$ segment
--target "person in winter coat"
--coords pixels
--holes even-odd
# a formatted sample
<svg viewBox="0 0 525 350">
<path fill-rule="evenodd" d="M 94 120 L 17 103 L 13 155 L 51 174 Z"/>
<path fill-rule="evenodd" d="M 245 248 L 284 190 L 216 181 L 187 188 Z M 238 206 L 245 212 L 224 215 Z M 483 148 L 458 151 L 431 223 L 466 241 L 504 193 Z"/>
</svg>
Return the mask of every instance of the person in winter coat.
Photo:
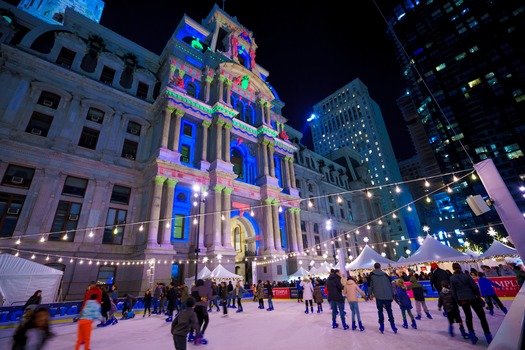
<svg viewBox="0 0 525 350">
<path fill-rule="evenodd" d="M 157 283 L 154 291 L 153 298 L 153 308 L 154 306 L 153 314 L 157 314 L 161 312 L 159 310 L 161 295 L 162 295 L 162 285 L 159 283 Z"/>
<path fill-rule="evenodd" d="M 442 288 L 439 294 L 438 305 L 438 309 L 440 312 L 442 308 L 446 313 L 449 323 L 449 333 L 451 337 L 454 337 L 454 330 L 453 326 L 454 322 L 458 324 L 462 335 L 464 339 L 469 339 L 469 335 L 465 330 L 460 314 L 459 309 L 457 302 L 452 294 L 450 290 L 451 286 L 449 281 L 442 281 Z"/>
<path fill-rule="evenodd" d="M 182 310 L 176 317 L 171 326 L 171 332 L 173 336 L 174 345 L 176 350 L 186 350 L 187 344 L 186 337 L 191 330 L 195 330 L 195 334 L 192 333 L 192 338 L 195 339 L 195 344 L 199 343 L 199 333 L 198 335 L 199 324 L 197 316 L 195 312 L 194 313 L 195 299 L 192 297 L 188 297 L 185 302 L 185 306 Z"/>
<path fill-rule="evenodd" d="M 182 311 L 186 306 L 186 302 L 189 296 L 189 293 L 188 288 L 185 283 L 184 280 L 178 288 L 179 290 L 181 309 Z"/>
<path fill-rule="evenodd" d="M 170 282 L 167 293 L 167 299 L 168 303 L 167 307 L 168 313 L 168 318 L 166 318 L 166 322 L 172 322 L 173 320 L 173 311 L 175 310 L 176 302 L 176 298 L 177 294 L 173 282 Z"/>
<path fill-rule="evenodd" d="M 111 288 L 111 299 L 116 306 L 118 303 L 118 287 L 115 285 L 117 284 L 113 284 Z"/>
<path fill-rule="evenodd" d="M 259 304 L 258 308 L 260 309 L 264 309 L 264 285 L 261 280 L 258 280 L 258 282 L 256 290 L 257 297 Z"/>
<path fill-rule="evenodd" d="M 97 301 L 98 295 L 96 294 L 92 294 L 90 300 L 87 301 L 82 311 L 81 316 L 79 321 L 78 330 L 77 340 L 75 350 L 79 350 L 81 345 L 84 344 L 84 350 L 90 350 L 90 341 L 93 321 L 96 320 L 102 321 L 103 317 L 101 313 L 101 304 Z"/>
<path fill-rule="evenodd" d="M 28 305 L 37 305 L 41 304 L 42 296 L 41 298 L 42 292 L 41 290 L 37 290 L 26 302 L 23 307 L 23 310 L 25 310 Z"/>
<path fill-rule="evenodd" d="M 480 273 L 479 276 L 478 284 L 482 297 L 484 297 L 488 307 L 490 315 L 494 315 L 494 309 L 493 300 L 500 309 L 505 314 L 507 314 L 507 310 L 498 297 L 495 292 L 494 287 L 498 287 L 501 291 L 502 287 L 498 284 L 485 277 L 484 273 Z"/>
<path fill-rule="evenodd" d="M 314 286 L 314 290 L 313 295 L 314 301 L 317 305 L 317 313 L 319 313 L 323 312 L 322 304 L 323 302 L 323 294 L 320 286 L 318 283 Z"/>
<path fill-rule="evenodd" d="M 109 313 L 111 307 L 110 302 L 110 297 L 106 291 L 106 290 L 103 286 L 101 289 L 102 293 L 101 300 L 101 313 L 104 319 L 101 323 L 96 326 L 99 327 L 105 326 L 108 320 L 108 311 Z"/>
<path fill-rule="evenodd" d="M 236 285 L 233 291 L 233 294 L 236 299 L 237 299 L 237 303 L 238 307 L 236 312 L 238 313 L 243 312 L 243 308 L 241 302 L 242 299 L 246 291 L 242 286 L 240 282 L 236 282 Z M 273 307 L 272 305 L 272 309 L 273 311 Z"/>
<path fill-rule="evenodd" d="M 392 302 L 394 299 L 394 292 L 390 278 L 386 273 L 382 271 L 380 263 L 374 263 L 374 269 L 370 274 L 370 282 L 369 286 L 370 300 L 375 297 L 376 299 L 376 306 L 378 311 L 380 330 L 382 334 L 384 331 L 384 319 L 383 308 L 385 308 L 387 312 L 389 322 L 394 333 L 397 333 L 397 330 L 392 310 Z"/>
<path fill-rule="evenodd" d="M 408 325 L 406 313 L 407 313 L 411 319 L 411 324 L 412 328 L 417 329 L 416 321 L 411 311 L 412 307 L 411 301 L 406 291 L 405 282 L 402 278 L 395 281 L 396 288 L 395 293 L 395 302 L 399 305 L 402 312 L 403 322 L 403 328 L 408 328 Z"/>
<path fill-rule="evenodd" d="M 273 296 L 273 288 L 271 283 L 268 279 L 266 282 L 267 295 L 268 303 L 268 307 L 267 311 L 273 311 L 274 309 L 272 300 Z"/>
<path fill-rule="evenodd" d="M 217 282 L 212 282 L 212 300 L 209 301 L 208 312 L 212 312 L 213 307 L 215 305 L 217 313 L 220 309 L 219 308 L 219 301 L 220 297 L 219 292 L 219 286 L 215 283 Z"/>
<path fill-rule="evenodd" d="M 453 263 L 452 267 L 455 273 L 450 277 L 451 290 L 453 295 L 465 313 L 466 322 L 472 344 L 476 344 L 478 340 L 474 331 L 472 319 L 472 309 L 477 314 L 486 337 L 487 342 L 490 344 L 492 340 L 492 336 L 486 318 L 482 303 L 479 299 L 481 298 L 480 292 L 478 287 L 474 280 L 469 275 L 462 272 L 461 266 L 457 263 Z"/>
<path fill-rule="evenodd" d="M 417 320 L 421 320 L 421 308 L 423 308 L 427 318 L 432 319 L 432 317 L 430 314 L 425 301 L 425 290 L 423 286 L 417 280 L 416 276 L 411 276 L 410 279 L 411 284 L 407 286 L 407 290 L 412 290 L 414 297 L 416 305 L 416 310 L 417 316 L 415 317 Z"/>
<path fill-rule="evenodd" d="M 519 266 L 521 265 L 514 264 L 513 269 L 513 271 L 516 275 L 516 280 L 520 290 L 525 281 L 525 271 Z"/>
<path fill-rule="evenodd" d="M 336 321 L 337 310 L 339 310 L 339 313 L 343 327 L 345 330 L 349 328 L 345 321 L 344 300 L 342 293 L 344 287 L 341 283 L 341 277 L 338 269 L 332 271 L 327 279 L 326 284 L 326 288 L 328 291 L 328 302 L 330 303 L 332 310 L 332 328 L 338 328 Z"/>
<path fill-rule="evenodd" d="M 54 336 L 49 327 L 50 323 L 50 310 L 44 307 L 35 307 L 34 311 L 27 322 L 17 328 L 13 336 L 13 343 L 12 350 L 38 350 L 43 349 L 48 340 Z"/>
<path fill-rule="evenodd" d="M 352 313 L 352 330 L 358 329 L 357 328 L 355 320 L 357 315 L 357 319 L 360 331 L 364 331 L 364 327 L 362 324 L 358 304 L 358 299 L 357 294 L 359 293 L 366 301 L 366 295 L 359 287 L 353 278 L 349 277 L 347 280 L 343 290 L 343 295 L 345 295 Z"/>
<path fill-rule="evenodd" d="M 437 263 L 432 263 L 431 266 L 431 270 L 430 279 L 433 292 L 434 291 L 440 292 L 442 287 L 442 281 L 449 281 L 450 277 L 448 273 L 444 270 L 439 267 Z"/>
<path fill-rule="evenodd" d="M 299 303 L 303 302 L 303 287 L 301 286 L 301 282 L 303 282 L 299 279 L 298 278 L 295 284 L 297 289 L 298 297 L 297 295 L 297 300 Z"/>
<path fill-rule="evenodd" d="M 229 294 L 227 288 L 226 282 L 222 281 L 221 284 L 220 288 L 218 288 L 218 298 L 220 298 L 222 304 L 223 310 L 223 317 L 227 317 L 228 315 L 228 310 L 227 301 L 229 297 Z"/>
<path fill-rule="evenodd" d="M 229 281 L 227 286 L 228 296 L 227 307 L 235 308 L 235 301 L 233 297 L 233 286 L 232 281 Z M 232 302 L 233 300 L 233 304 L 232 306 Z"/>
<path fill-rule="evenodd" d="M 146 315 L 147 312 L 149 317 L 151 316 L 151 312 L 152 296 L 150 289 L 148 288 L 145 292 L 145 294 L 143 300 L 144 306 L 144 310 L 143 317 L 147 316 Z"/>
<path fill-rule="evenodd" d="M 305 314 L 309 314 L 308 303 L 310 306 L 310 311 L 313 315 L 313 287 L 311 282 L 309 278 L 305 277 L 304 276 L 303 280 L 300 285 L 302 287 L 303 291 L 303 296 L 305 303 L 306 308 L 305 310 Z"/>
<path fill-rule="evenodd" d="M 199 322 L 200 328 L 200 332 L 196 332 L 199 334 L 199 342 L 203 344 L 207 344 L 207 341 L 204 337 L 204 333 L 209 323 L 209 316 L 207 310 L 208 301 L 212 298 L 212 291 L 211 287 L 212 283 L 209 279 L 205 281 L 201 279 L 198 279 L 195 286 L 191 287 L 191 296 L 196 300 L 196 304 L 194 308 L 196 314 Z M 195 339 L 189 338 L 190 341 Z"/>
</svg>

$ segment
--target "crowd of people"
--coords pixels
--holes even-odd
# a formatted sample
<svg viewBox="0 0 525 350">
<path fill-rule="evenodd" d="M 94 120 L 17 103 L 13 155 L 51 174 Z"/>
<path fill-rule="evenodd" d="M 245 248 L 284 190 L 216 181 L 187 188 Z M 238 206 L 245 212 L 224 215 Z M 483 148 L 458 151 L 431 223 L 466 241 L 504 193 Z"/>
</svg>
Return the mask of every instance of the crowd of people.
<svg viewBox="0 0 525 350">
<path fill-rule="evenodd" d="M 401 327 L 417 329 L 417 320 L 421 320 L 423 311 L 427 319 L 433 319 L 425 302 L 426 290 L 420 281 L 429 279 L 431 288 L 439 294 L 438 309 L 448 319 L 450 336 L 455 336 L 454 324 L 458 326 L 461 336 L 475 344 L 479 341 L 473 327 L 473 313 L 478 318 L 488 343 L 492 342 L 492 335 L 485 314 L 485 307 L 492 316 L 496 305 L 506 315 L 507 310 L 496 294 L 495 288 L 502 289 L 499 284 L 488 278 L 497 276 L 515 276 L 520 288 L 525 280 L 525 271 L 515 265 L 501 265 L 496 268 L 481 265 L 481 272 L 474 269 L 466 271 L 457 263 L 452 264 L 452 271 L 442 269 L 435 263 L 431 263 L 431 273 L 408 271 L 383 271 L 380 264 L 376 263 L 372 272 L 350 276 L 333 269 L 326 279 L 305 277 L 288 282 L 259 281 L 251 286 L 253 297 L 259 309 L 273 311 L 273 288 L 286 285 L 297 288 L 297 302 L 306 304 L 304 314 L 314 314 L 314 303 L 318 313 L 322 313 L 325 294 L 331 310 L 332 328 L 338 328 L 338 316 L 344 329 L 365 331 L 359 310 L 358 297 L 368 301 L 375 300 L 378 313 L 379 331 L 385 333 L 385 311 L 393 333 L 398 332 L 391 304 L 398 304 L 403 322 Z M 143 297 L 144 312 L 142 317 L 149 317 L 153 314 L 167 316 L 164 321 L 172 323 L 171 331 L 176 349 L 186 349 L 186 343 L 206 344 L 205 332 L 209 324 L 209 312 L 222 312 L 222 316 L 227 317 L 229 308 L 235 308 L 237 313 L 243 312 L 242 300 L 248 287 L 238 282 L 217 282 L 199 279 L 190 288 L 184 283 L 157 283 L 155 288 L 146 290 Z M 78 315 L 74 320 L 79 322 L 75 350 L 79 350 L 84 344 L 84 349 L 90 349 L 91 333 L 93 322 L 98 321 L 97 328 L 119 323 L 115 315 L 119 298 L 118 286 L 114 284 L 108 289 L 92 281 L 87 287 Z M 50 316 L 49 309 L 41 305 L 42 291 L 38 290 L 25 302 L 23 315 L 13 337 L 13 350 L 40 349 L 53 335 L 49 328 Z M 122 319 L 134 318 L 133 310 L 138 298 L 126 292 L 123 296 Z M 346 323 L 345 302 L 347 302 L 351 313 L 351 326 Z M 412 291 L 417 312 L 412 313 L 413 305 L 407 291 Z M 477 285 L 473 278 L 479 279 Z"/>
</svg>

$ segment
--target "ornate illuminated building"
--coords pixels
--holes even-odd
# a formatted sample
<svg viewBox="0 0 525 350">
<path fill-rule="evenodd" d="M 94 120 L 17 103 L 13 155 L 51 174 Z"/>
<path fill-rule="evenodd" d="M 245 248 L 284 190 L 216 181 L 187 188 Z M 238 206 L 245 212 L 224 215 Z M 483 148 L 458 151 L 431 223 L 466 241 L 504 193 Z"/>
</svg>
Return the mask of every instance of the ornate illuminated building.
<svg viewBox="0 0 525 350">
<path fill-rule="evenodd" d="M 244 276 L 250 281 L 255 272 L 260 279 L 278 280 L 287 278 L 289 266 L 297 266 L 296 259 L 303 245 L 301 232 L 300 205 L 293 164 L 296 146 L 289 142 L 284 127 L 286 121 L 281 112 L 284 105 L 266 79 L 270 73 L 255 61 L 257 45 L 251 32 L 216 6 L 200 24 L 184 15 L 161 55 L 155 54 L 70 9 L 65 10 L 63 25 L 49 23 L 1 1 L 0 32 L 0 143 L 0 230 L 1 246 L 19 249 L 20 255 L 28 258 L 36 251 L 36 260 L 64 270 L 63 295 L 72 300 L 84 294 L 86 282 L 96 279 L 103 283 L 115 281 L 121 290 L 136 293 L 145 289 L 148 280 L 168 281 L 194 275 L 194 251 L 199 248 L 199 269 L 203 267 L 202 258 L 207 258 L 210 270 L 220 261 L 226 268 Z M 255 261 L 290 257 L 268 265 L 256 266 Z M 156 258 L 154 274 L 147 264 L 138 264 Z M 194 197 L 194 185 L 199 186 L 201 195 Z"/>
</svg>

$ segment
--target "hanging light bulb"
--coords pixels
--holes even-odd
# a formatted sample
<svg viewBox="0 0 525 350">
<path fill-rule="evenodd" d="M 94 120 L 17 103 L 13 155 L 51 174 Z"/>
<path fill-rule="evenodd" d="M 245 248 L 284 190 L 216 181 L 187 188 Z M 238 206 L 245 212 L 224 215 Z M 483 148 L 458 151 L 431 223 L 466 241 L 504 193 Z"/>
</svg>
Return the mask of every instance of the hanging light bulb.
<svg viewBox="0 0 525 350">
<path fill-rule="evenodd" d="M 343 201 L 343 200 L 339 195 L 337 198 L 337 203 L 341 204 Z"/>
<path fill-rule="evenodd" d="M 354 232 L 358 235 L 360 234 L 360 231 L 358 229 Z"/>
<path fill-rule="evenodd" d="M 90 260 L 88 264 L 91 265 L 92 265 L 92 261 Z"/>
<path fill-rule="evenodd" d="M 430 183 L 425 179 L 425 184 L 424 182 L 425 187 L 430 187 Z"/>
<path fill-rule="evenodd" d="M 382 252 L 381 255 L 382 257 L 386 257 L 386 253 L 384 252 Z"/>
<path fill-rule="evenodd" d="M 194 201 L 193 204 L 196 208 L 198 206 L 198 202 L 196 201 Z"/>
<path fill-rule="evenodd" d="M 21 243 L 21 241 L 19 237 L 15 243 L 16 245 L 20 245 Z"/>
<path fill-rule="evenodd" d="M 19 252 L 18 251 L 15 253 L 15 257 L 18 257 L 19 256 Z"/>
<path fill-rule="evenodd" d="M 70 263 L 73 263 L 73 259 L 70 259 Z"/>
<path fill-rule="evenodd" d="M 118 227 L 116 226 L 113 231 L 113 234 L 116 234 L 114 235 L 118 234 Z"/>
<path fill-rule="evenodd" d="M 400 187 L 396 185 L 395 190 L 396 193 L 400 193 L 401 192 L 401 188 Z"/>
<path fill-rule="evenodd" d="M 144 229 L 144 227 L 142 223 L 139 227 L 139 231 L 142 232 Z"/>
<path fill-rule="evenodd" d="M 43 234 L 40 240 L 41 243 L 44 243 L 46 240 L 44 235 Z"/>
<path fill-rule="evenodd" d="M 451 187 L 449 186 L 448 185 L 447 191 L 448 193 L 452 193 L 453 191 Z"/>
<path fill-rule="evenodd" d="M 91 239 L 94 235 L 93 230 L 90 230 L 89 234 L 88 235 Z"/>
<path fill-rule="evenodd" d="M 223 220 L 224 222 L 225 218 L 224 214 L 223 213 L 221 216 L 221 220 Z"/>
<path fill-rule="evenodd" d="M 256 215 L 255 214 L 252 208 L 250 211 L 250 214 L 252 217 Z"/>
<path fill-rule="evenodd" d="M 68 236 L 67 233 L 65 233 L 62 238 L 64 240 L 68 240 Z"/>
<path fill-rule="evenodd" d="M 472 173 L 471 178 L 472 180 L 476 180 L 477 178 L 476 174 L 474 173 Z"/>
<path fill-rule="evenodd" d="M 198 224 L 198 222 L 197 218 L 194 218 L 193 223 L 194 225 Z"/>
<path fill-rule="evenodd" d="M 407 209 L 410 213 L 412 210 L 411 206 L 408 206 Z"/>
<path fill-rule="evenodd" d="M 50 260 L 50 257 L 48 255 L 45 260 L 48 261 Z"/>
<path fill-rule="evenodd" d="M 429 198 L 427 195 L 426 200 L 426 202 L 429 203 L 431 202 L 430 196 Z"/>
<path fill-rule="evenodd" d="M 453 176 L 453 181 L 456 182 L 458 181 L 458 179 L 454 174 Z"/>
<path fill-rule="evenodd" d="M 383 224 L 382 220 L 380 219 L 379 218 L 378 224 L 381 225 Z"/>
<path fill-rule="evenodd" d="M 167 221 L 165 226 L 166 228 L 170 228 L 170 223 L 171 222 Z"/>
<path fill-rule="evenodd" d="M 63 260 L 61 256 L 58 260 L 58 262 L 62 262 Z"/>
<path fill-rule="evenodd" d="M 372 193 L 369 191 L 367 191 L 367 197 L 370 198 L 372 197 Z"/>
<path fill-rule="evenodd" d="M 36 255 L 34 254 L 32 254 L 31 259 L 35 259 L 36 257 Z"/>
<path fill-rule="evenodd" d="M 313 205 L 312 201 L 308 201 L 308 207 L 312 208 L 313 206 Z"/>
<path fill-rule="evenodd" d="M 368 230 L 372 229 L 371 228 L 370 224 L 369 226 L 368 224 L 366 228 L 368 229 L 366 230 Z"/>
<path fill-rule="evenodd" d="M 397 216 L 394 212 L 392 216 L 395 220 L 397 217 Z"/>
<path fill-rule="evenodd" d="M 369 240 L 369 238 L 368 237 L 364 237 L 363 240 L 366 244 Z"/>
<path fill-rule="evenodd" d="M 387 244 L 386 243 L 382 246 L 387 247 Z"/>
</svg>

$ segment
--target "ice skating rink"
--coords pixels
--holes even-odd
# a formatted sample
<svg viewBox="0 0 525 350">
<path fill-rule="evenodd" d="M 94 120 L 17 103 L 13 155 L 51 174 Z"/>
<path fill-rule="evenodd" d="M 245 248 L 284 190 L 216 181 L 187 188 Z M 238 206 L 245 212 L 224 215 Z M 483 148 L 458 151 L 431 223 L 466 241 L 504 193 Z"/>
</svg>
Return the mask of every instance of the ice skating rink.
<svg viewBox="0 0 525 350">
<path fill-rule="evenodd" d="M 378 331 L 376 301 L 366 302 L 360 299 L 359 306 L 365 331 L 342 330 L 341 324 L 337 329 L 331 329 L 331 313 L 327 301 L 323 303 L 324 313 L 318 315 L 314 305 L 314 314 L 304 314 L 304 305 L 294 300 L 274 300 L 274 311 L 269 312 L 257 308 L 258 304 L 250 301 L 244 302 L 244 313 L 236 313 L 234 309 L 229 309 L 229 315 L 225 318 L 221 317 L 222 312 L 210 312 L 210 323 L 204 337 L 210 342 L 206 345 L 199 345 L 200 348 L 237 350 L 310 349 L 348 349 L 357 350 L 418 348 L 442 350 L 477 349 L 488 347 L 478 319 L 474 316 L 474 326 L 479 342 L 475 345 L 459 336 L 459 328 L 455 326 L 456 336 L 452 338 L 448 335 L 448 321 L 437 309 L 437 300 L 426 300 L 433 319 L 428 319 L 424 316 L 417 323 L 418 329 L 402 328 L 401 310 L 394 302 L 393 307 L 398 333 L 394 335 L 389 324 L 385 324 L 385 331 L 383 335 Z M 91 350 L 111 349 L 135 350 L 174 349 L 169 323 L 164 322 L 165 317 L 158 315 L 144 318 L 138 312 L 134 319 L 120 321 L 117 325 L 100 328 L 94 327 L 91 338 Z M 74 350 L 78 323 L 53 324 L 52 330 L 56 335 L 44 348 L 51 350 Z M 496 308 L 494 316 L 485 311 L 493 335 L 495 335 L 503 320 L 505 314 Z M 0 330 L 0 349 L 10 349 L 13 329 Z M 351 326 L 351 317 L 349 308 L 347 303 L 345 309 L 347 313 L 346 321 Z M 513 300 L 501 300 L 508 309 Z M 188 350 L 198 346 L 188 343 Z M 413 312 L 415 316 L 415 306 Z"/>
</svg>

